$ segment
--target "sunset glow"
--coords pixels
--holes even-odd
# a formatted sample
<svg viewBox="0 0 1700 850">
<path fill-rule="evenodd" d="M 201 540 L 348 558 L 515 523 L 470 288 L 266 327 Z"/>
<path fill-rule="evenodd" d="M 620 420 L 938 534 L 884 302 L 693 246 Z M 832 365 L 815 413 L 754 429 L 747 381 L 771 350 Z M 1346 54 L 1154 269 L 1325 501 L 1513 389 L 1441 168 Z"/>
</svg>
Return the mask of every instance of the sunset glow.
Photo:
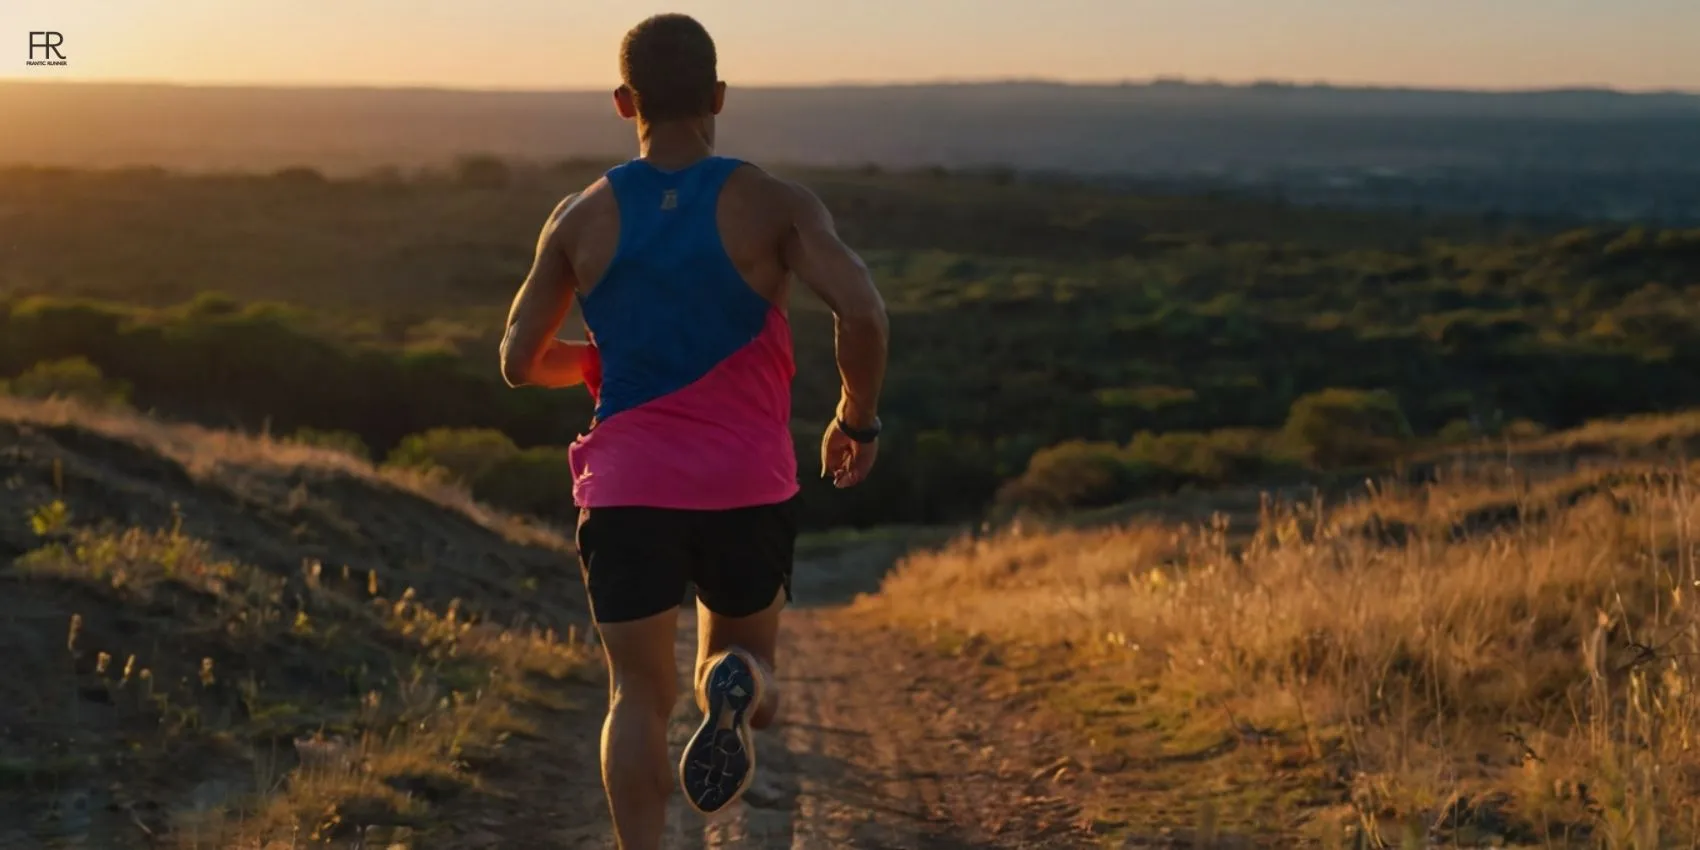
<svg viewBox="0 0 1700 850">
<path fill-rule="evenodd" d="M 352 0 L 321 4 L 268 0 L 13 0 L 0 6 L 0 42 L 13 46 L 0 56 L 0 78 L 329 85 L 420 85 L 473 88 L 580 89 L 607 87 L 616 74 L 615 49 L 622 31 L 651 11 L 680 11 L 698 15 L 720 42 L 724 77 L 742 85 L 1040 77 L 1059 80 L 1101 81 L 1171 76 L 1241 82 L 1258 79 L 1495 88 L 1599 85 L 1633 89 L 1700 89 L 1700 52 L 1692 49 L 1693 34 L 1700 31 L 1700 3 L 1684 0 L 1426 0 L 1420 3 L 1358 0 L 915 0 L 771 3 L 742 0 L 684 0 L 648 8 L 614 0 L 512 0 L 499 4 L 424 0 Z M 63 34 L 66 67 L 27 67 L 23 51 L 33 30 Z"/>
</svg>

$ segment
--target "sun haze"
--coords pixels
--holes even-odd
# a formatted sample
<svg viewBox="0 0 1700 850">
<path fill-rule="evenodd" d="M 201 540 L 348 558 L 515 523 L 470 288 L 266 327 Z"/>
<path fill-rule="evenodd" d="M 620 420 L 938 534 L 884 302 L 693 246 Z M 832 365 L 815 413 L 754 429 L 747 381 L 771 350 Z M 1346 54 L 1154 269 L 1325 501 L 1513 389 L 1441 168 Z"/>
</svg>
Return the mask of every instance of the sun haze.
<svg viewBox="0 0 1700 850">
<path fill-rule="evenodd" d="M 325 5 L 276 0 L 14 0 L 0 8 L 0 38 L 18 54 L 0 60 L 0 78 L 523 89 L 603 89 L 616 75 L 614 48 L 626 27 L 653 11 L 680 11 L 702 19 L 721 45 L 723 76 L 742 85 L 1041 78 L 1069 81 L 1102 81 L 1169 76 L 1236 81 L 1262 79 L 1481 88 L 1604 86 L 1629 89 L 1700 89 L 1700 58 L 1687 37 L 1700 30 L 1700 5 L 1684 0 L 1495 0 L 1428 0 L 1422 3 L 1279 0 L 908 0 L 755 4 L 734 0 L 679 0 L 662 10 L 607 0 L 511 0 L 500 7 L 443 0 L 349 0 Z M 64 36 L 65 67 L 26 66 L 23 55 L 28 32 L 53 31 Z"/>
</svg>

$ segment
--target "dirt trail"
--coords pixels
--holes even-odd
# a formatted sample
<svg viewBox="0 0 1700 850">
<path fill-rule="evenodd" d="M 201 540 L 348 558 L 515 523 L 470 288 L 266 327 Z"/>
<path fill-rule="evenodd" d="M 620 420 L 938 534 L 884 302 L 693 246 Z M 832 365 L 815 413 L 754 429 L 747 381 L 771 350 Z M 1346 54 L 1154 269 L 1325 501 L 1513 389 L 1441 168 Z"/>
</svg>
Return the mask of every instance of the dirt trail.
<svg viewBox="0 0 1700 850">
<path fill-rule="evenodd" d="M 1050 774 L 1042 770 L 1057 751 L 1008 709 L 979 699 L 962 677 L 961 663 L 911 643 L 842 606 L 854 592 L 867 589 L 890 562 L 891 553 L 864 549 L 842 556 L 816 557 L 798 565 L 798 606 L 787 612 L 777 673 L 785 702 L 779 727 L 758 733 L 759 775 L 742 802 L 710 819 L 697 815 L 676 795 L 670 808 L 667 847 L 681 850 L 875 848 L 910 850 L 972 848 L 1058 848 L 1099 846 L 1076 826 L 1077 814 L 1062 798 L 1046 795 Z M 535 835 L 540 847 L 612 848 L 596 778 L 594 724 L 600 702 L 576 713 L 569 751 L 537 741 L 536 758 L 552 760 L 546 789 L 533 780 L 509 809 L 539 826 L 554 821 L 546 836 L 511 828 L 482 833 L 511 847 L 519 835 Z M 671 750 L 675 757 L 700 719 L 686 692 L 672 716 Z M 695 652 L 695 616 L 689 610 L 681 619 L 677 649 L 681 671 L 688 671 Z M 564 764 L 581 775 L 567 783 L 554 766 Z M 524 800 L 553 790 L 547 800 Z"/>
<path fill-rule="evenodd" d="M 760 776 L 740 806 L 709 820 L 696 815 L 677 797 L 669 813 L 672 845 L 681 848 L 787 848 L 890 848 L 894 850 L 984 847 L 1063 847 L 1082 844 L 1065 802 L 1028 793 L 1033 765 L 1009 757 L 1035 754 L 1018 729 L 1003 729 L 969 706 L 975 696 L 955 681 L 947 659 L 934 659 L 838 609 L 794 611 L 786 625 L 779 677 L 786 699 L 781 727 L 758 734 Z M 697 713 L 686 701 L 677 709 L 671 738 L 676 753 L 694 729 Z M 682 665 L 693 656 L 695 635 L 682 630 L 679 652 Z"/>
</svg>

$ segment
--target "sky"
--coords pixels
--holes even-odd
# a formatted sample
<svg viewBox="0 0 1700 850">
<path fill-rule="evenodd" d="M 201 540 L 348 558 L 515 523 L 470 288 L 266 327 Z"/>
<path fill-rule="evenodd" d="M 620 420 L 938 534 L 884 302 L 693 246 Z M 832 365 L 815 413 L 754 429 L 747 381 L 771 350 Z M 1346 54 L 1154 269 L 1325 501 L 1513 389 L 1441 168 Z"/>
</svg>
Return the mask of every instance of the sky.
<svg viewBox="0 0 1700 850">
<path fill-rule="evenodd" d="M 606 89 L 617 83 L 617 44 L 625 30 L 650 12 L 675 11 L 696 15 L 718 40 L 722 77 L 733 85 L 789 85 L 1029 78 L 1087 82 L 1172 77 L 1239 82 L 1258 80 L 1472 88 L 1587 87 L 1700 90 L 1700 0 L 680 0 L 664 5 L 624 0 L 0 0 L 0 79 L 132 80 L 195 83 L 416 86 L 493 89 Z M 26 66 L 31 31 L 60 32 L 65 67 Z"/>
</svg>

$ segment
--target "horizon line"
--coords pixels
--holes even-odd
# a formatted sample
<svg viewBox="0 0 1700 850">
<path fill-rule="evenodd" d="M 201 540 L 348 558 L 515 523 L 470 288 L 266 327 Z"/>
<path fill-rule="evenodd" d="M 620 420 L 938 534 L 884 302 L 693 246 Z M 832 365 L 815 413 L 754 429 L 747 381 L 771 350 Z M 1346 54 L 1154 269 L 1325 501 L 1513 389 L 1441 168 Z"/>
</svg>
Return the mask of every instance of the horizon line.
<svg viewBox="0 0 1700 850">
<path fill-rule="evenodd" d="M 1314 89 L 1390 93 L 1435 93 L 1484 95 L 1605 94 L 1624 96 L 1665 96 L 1700 97 L 1700 88 L 1641 88 L 1582 83 L 1517 86 L 1458 86 L 1265 78 L 1242 80 L 1188 77 L 1177 75 L 1157 75 L 1144 77 L 1094 80 L 1073 80 L 1032 76 L 890 80 L 851 80 L 792 83 L 732 83 L 733 89 L 797 91 L 832 89 L 875 89 L 1012 86 L 1017 85 L 1082 89 L 1149 88 L 1165 85 L 1204 88 L 1252 89 L 1257 88 Z M 615 86 L 599 87 L 457 86 L 444 83 L 191 81 L 138 78 L 33 78 L 0 75 L 0 86 L 9 83 L 78 86 L 153 87 L 157 88 L 428 92 L 478 94 L 607 94 Z"/>
</svg>

